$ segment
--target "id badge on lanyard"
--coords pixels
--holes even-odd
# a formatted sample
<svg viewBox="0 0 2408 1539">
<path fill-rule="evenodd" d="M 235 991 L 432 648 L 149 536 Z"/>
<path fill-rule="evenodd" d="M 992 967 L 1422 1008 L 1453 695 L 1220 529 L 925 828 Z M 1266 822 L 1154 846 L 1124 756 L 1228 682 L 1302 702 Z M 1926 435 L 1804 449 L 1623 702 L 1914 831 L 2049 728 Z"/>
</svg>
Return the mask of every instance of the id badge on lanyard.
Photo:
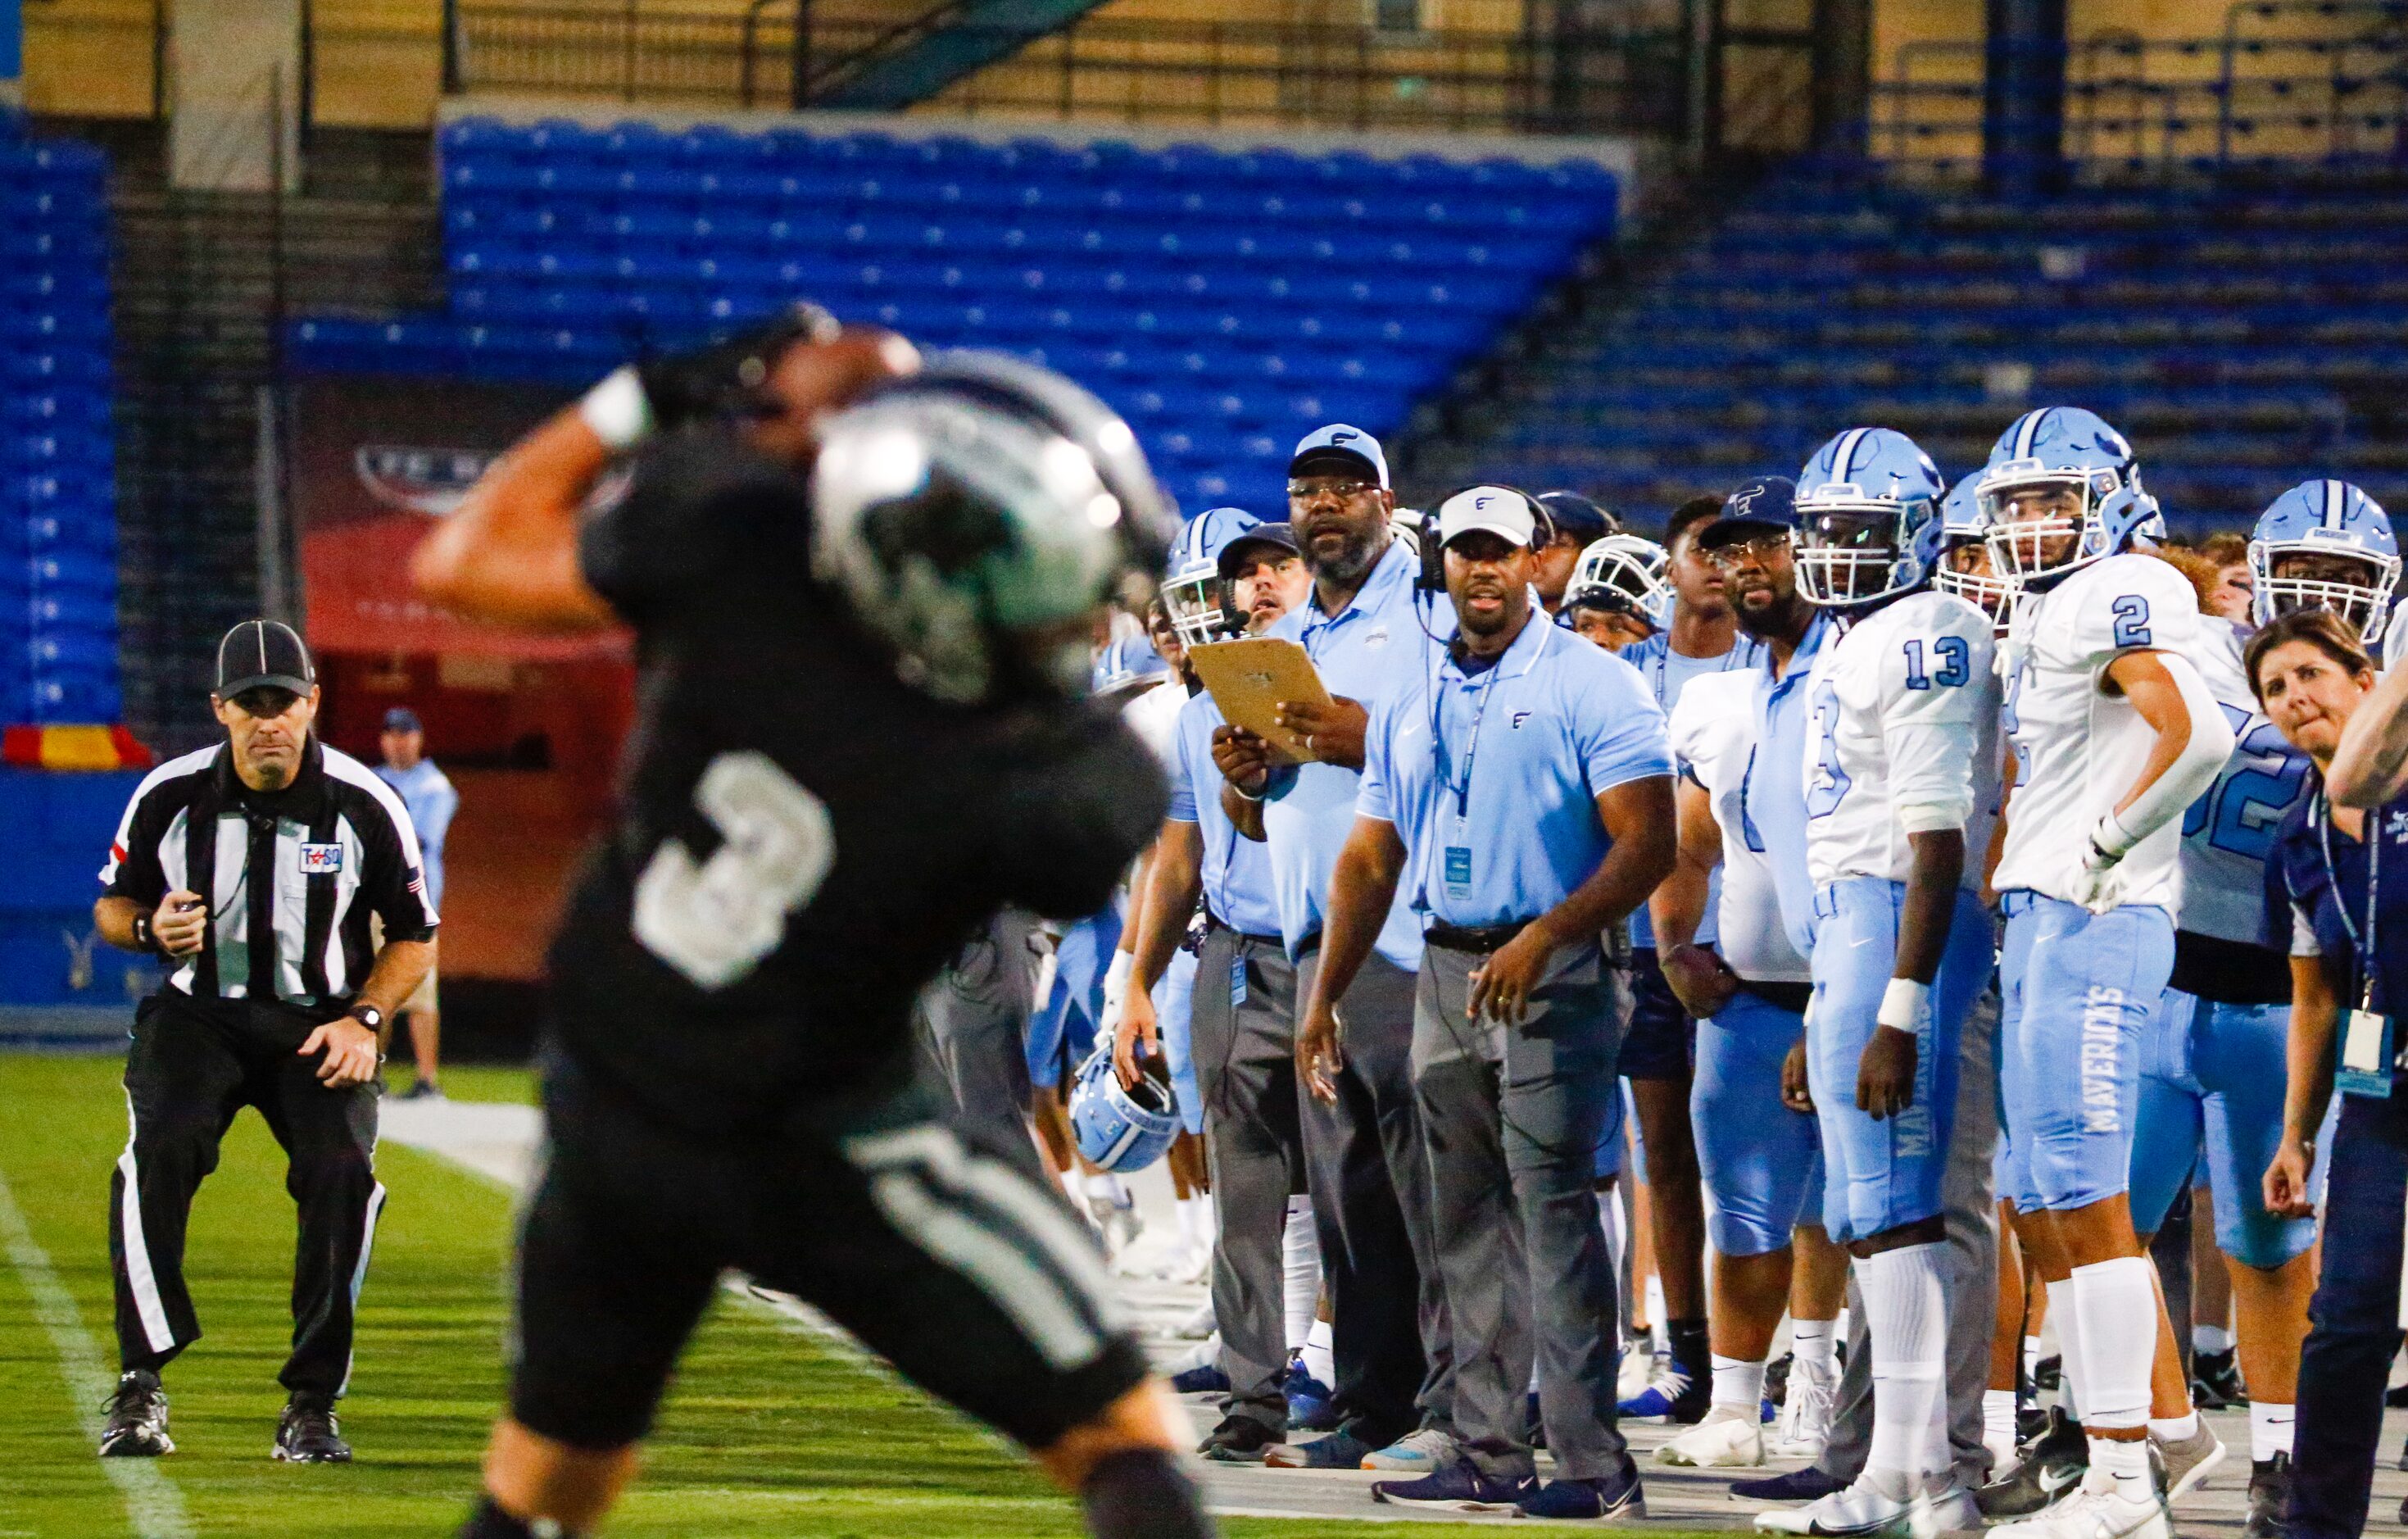
<svg viewBox="0 0 2408 1539">
<path fill-rule="evenodd" d="M 2363 824 L 2367 868 L 2363 927 L 2353 918 L 2339 880 L 2330 844 L 2331 812 L 2329 799 L 2319 797 L 2319 829 L 2327 874 L 2344 927 L 2349 937 L 2361 982 L 2357 1007 L 2344 1013 L 2335 1086 L 2344 1093 L 2375 1100 L 2390 1097 L 2398 1051 L 2392 1018 L 2374 1008 L 2377 974 L 2374 956 L 2382 838 L 2382 809 L 2369 810 Z"/>
</svg>

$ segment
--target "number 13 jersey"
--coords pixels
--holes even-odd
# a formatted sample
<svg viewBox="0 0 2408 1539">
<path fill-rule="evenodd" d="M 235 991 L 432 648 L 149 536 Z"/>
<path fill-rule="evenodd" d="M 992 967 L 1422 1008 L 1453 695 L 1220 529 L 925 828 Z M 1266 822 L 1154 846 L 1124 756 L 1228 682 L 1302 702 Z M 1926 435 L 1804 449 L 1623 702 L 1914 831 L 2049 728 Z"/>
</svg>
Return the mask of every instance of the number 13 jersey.
<svg viewBox="0 0 2408 1539">
<path fill-rule="evenodd" d="M 2155 732 L 2122 693 L 2108 694 L 2107 668 L 2124 653 L 2148 650 L 2192 657 L 2199 654 L 2200 618 L 2195 588 L 2174 567 L 2146 554 L 2126 552 L 2078 569 L 2044 593 L 2028 594 L 2017 606 L 2003 660 L 2006 681 L 2003 719 L 2024 770 L 2006 809 L 2008 829 L 1994 884 L 2000 892 L 2026 889 L 2068 902 L 2076 902 L 2074 883 L 2096 826 L 2137 781 L 2155 742 Z M 2179 911 L 2178 825 L 2170 822 L 2143 840 L 2124 857 L 2124 904 Z"/>
<path fill-rule="evenodd" d="M 1967 838 L 1963 885 L 1977 887 L 1999 790 L 1998 692 L 1991 623 L 1979 609 L 1955 597 L 1925 589 L 1855 618 L 1843 634 L 1819 650 L 1810 676 L 1804 772 L 1809 870 L 1817 889 L 1853 875 L 1903 882 L 1910 875 L 1910 833 L 1961 828 Z"/>
<path fill-rule="evenodd" d="M 624 755 L 613 827 L 590 856 L 551 955 L 549 1039 L 589 1071 L 702 1137 L 759 1129 L 797 1100 L 898 1086 L 910 1073 L 910 1011 L 918 991 L 969 935 L 1005 903 L 1067 918 L 1102 909 L 1126 864 L 1159 827 L 1168 796 L 1155 760 L 1108 708 L 1058 701 L 972 708 L 941 704 L 908 688 L 810 575 L 808 487 L 799 478 L 717 434 L 684 434 L 643 453 L 625 496 L 591 516 L 580 539 L 582 574 L 637 633 L 638 718 Z"/>
</svg>

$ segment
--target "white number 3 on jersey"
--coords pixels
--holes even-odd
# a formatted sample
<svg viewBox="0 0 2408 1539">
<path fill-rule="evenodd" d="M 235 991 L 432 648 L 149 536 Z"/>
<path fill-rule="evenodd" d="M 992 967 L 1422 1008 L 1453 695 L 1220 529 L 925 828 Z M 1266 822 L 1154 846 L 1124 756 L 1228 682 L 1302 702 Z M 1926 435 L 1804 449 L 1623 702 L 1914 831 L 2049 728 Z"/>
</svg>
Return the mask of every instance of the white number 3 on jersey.
<svg viewBox="0 0 2408 1539">
<path fill-rule="evenodd" d="M 836 853 L 826 805 L 763 754 L 751 751 L 720 755 L 709 766 L 695 789 L 695 804 L 723 837 L 723 844 L 698 867 L 685 842 L 671 837 L 657 848 L 635 887 L 633 932 L 648 949 L 704 989 L 719 989 L 742 978 L 781 942 L 787 915 L 808 901 L 824 880 Z"/>
</svg>

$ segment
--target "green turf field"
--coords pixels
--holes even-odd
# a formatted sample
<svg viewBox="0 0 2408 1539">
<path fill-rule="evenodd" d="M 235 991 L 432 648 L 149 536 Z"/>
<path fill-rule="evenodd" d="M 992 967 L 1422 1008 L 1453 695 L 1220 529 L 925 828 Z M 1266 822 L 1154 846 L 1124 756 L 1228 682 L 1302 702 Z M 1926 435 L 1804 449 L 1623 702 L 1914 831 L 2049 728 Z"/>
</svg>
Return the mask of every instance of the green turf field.
<svg viewBox="0 0 2408 1539">
<path fill-rule="evenodd" d="M 379 1173 L 391 1191 L 362 1308 L 354 1381 L 342 1418 L 359 1458 L 351 1467 L 290 1468 L 266 1457 L 283 1394 L 274 1380 L 286 1345 L 293 1227 L 279 1152 L 254 1115 L 241 1116 L 195 1206 L 187 1272 L 207 1334 L 167 1372 L 177 1454 L 155 1463 L 97 1460 L 83 1426 L 93 1415 L 68 1388 L 76 1360 L 115 1377 L 105 1210 L 108 1172 L 125 1137 L 117 1060 L 0 1055 L 0 1176 L 25 1223 L 19 1233 L 0 1202 L 0 1538 L 141 1533 L 376 1536 L 448 1534 L 476 1487 L 478 1453 L 499 1397 L 509 1200 L 499 1189 L 419 1152 L 386 1143 Z M 640 1481 L 609 1532 L 655 1535 L 1006 1536 L 1078 1533 L 1076 1512 L 989 1435 L 766 1310 L 724 1301 L 690 1349 Z M 454 1097 L 526 1100 L 525 1076 L 493 1071 L 446 1073 Z M 1469 1526 L 1345 1524 L 1350 1539 L 1470 1534 Z M 1250 1519 L 1230 1521 L 1231 1534 L 1268 1536 L 1330 1531 L 1329 1523 Z"/>
</svg>

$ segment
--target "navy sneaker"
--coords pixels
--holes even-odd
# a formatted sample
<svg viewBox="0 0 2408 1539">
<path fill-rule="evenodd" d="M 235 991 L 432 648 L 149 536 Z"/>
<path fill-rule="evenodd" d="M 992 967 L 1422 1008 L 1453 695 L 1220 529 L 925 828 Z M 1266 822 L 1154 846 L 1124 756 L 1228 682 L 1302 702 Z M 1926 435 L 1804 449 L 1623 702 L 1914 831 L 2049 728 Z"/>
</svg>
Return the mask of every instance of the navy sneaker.
<svg viewBox="0 0 2408 1539">
<path fill-rule="evenodd" d="M 1230 1388 L 1230 1382 L 1222 1368 L 1216 1363 L 1208 1363 L 1180 1372 L 1172 1376 L 1171 1383 L 1175 1392 L 1180 1394 L 1226 1393 Z"/>
<path fill-rule="evenodd" d="M 1335 1410 L 1333 1391 L 1307 1371 L 1300 1357 L 1291 1360 L 1283 1387 L 1287 1404 L 1290 1428 L 1311 1431 L 1332 1431 L 1340 1425 L 1340 1419 Z"/>
<path fill-rule="evenodd" d="M 1499 1513 L 1515 1511 L 1536 1485 L 1535 1479 L 1512 1480 L 1484 1476 L 1473 1463 L 1464 1459 L 1419 1480 L 1375 1482 L 1371 1488 L 1374 1501 L 1392 1504 L 1461 1513 Z"/>
<path fill-rule="evenodd" d="M 1326 1436 L 1303 1443 L 1274 1446 L 1266 1450 L 1264 1461 L 1268 1467 L 1320 1470 L 1361 1470 L 1364 1459 L 1378 1450 L 1350 1431 L 1340 1430 Z"/>
<path fill-rule="evenodd" d="M 1810 1466 L 1770 1478 L 1734 1482 L 1728 1492 L 1733 1500 L 1758 1502 L 1814 1502 L 1842 1489 L 1845 1484 L 1813 1466 Z"/>
<path fill-rule="evenodd" d="M 1611 1477 L 1597 1479 L 1556 1479 L 1529 1491 L 1517 1505 L 1518 1516 L 1532 1518 L 1584 1520 L 1644 1520 L 1647 1516 L 1642 1486 L 1636 1464 L 1626 1457 L 1623 1469 Z"/>
</svg>

